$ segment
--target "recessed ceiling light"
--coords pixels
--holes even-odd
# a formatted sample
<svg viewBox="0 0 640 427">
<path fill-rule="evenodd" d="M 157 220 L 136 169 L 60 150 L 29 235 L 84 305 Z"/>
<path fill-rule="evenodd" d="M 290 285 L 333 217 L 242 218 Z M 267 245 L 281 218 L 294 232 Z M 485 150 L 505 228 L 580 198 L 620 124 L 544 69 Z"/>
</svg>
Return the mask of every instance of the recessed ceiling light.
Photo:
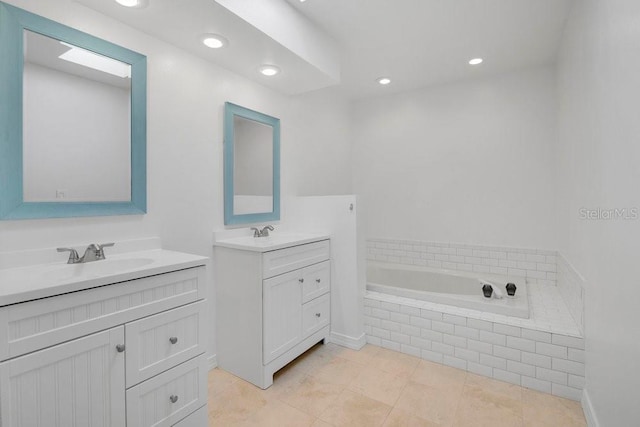
<svg viewBox="0 0 640 427">
<path fill-rule="evenodd" d="M 227 39 L 219 35 L 215 34 L 204 34 L 201 38 L 202 43 L 206 46 L 213 49 L 218 49 L 226 46 L 228 43 Z"/>
<path fill-rule="evenodd" d="M 271 65 L 265 65 L 267 64 L 263 65 L 259 68 L 260 73 L 261 73 L 266 76 L 274 76 L 280 72 L 280 70 L 277 66 Z"/>
<path fill-rule="evenodd" d="M 483 61 L 483 59 L 481 58 L 473 58 L 475 59 L 471 59 L 469 62 L 470 65 L 478 65 L 482 63 Z"/>
<path fill-rule="evenodd" d="M 146 0 L 116 0 L 117 3 L 123 6 L 133 8 L 140 8 L 146 6 Z"/>
<path fill-rule="evenodd" d="M 376 80 L 380 85 L 387 85 L 391 83 L 391 79 L 387 77 L 381 77 Z"/>
</svg>

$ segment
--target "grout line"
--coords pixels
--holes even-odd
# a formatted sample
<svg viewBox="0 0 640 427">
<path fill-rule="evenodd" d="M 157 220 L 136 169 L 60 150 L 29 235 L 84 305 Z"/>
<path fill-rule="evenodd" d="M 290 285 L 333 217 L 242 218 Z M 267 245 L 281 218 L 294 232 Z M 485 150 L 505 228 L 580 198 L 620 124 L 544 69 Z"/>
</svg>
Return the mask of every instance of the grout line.
<svg viewBox="0 0 640 427">
<path fill-rule="evenodd" d="M 390 415 L 393 410 L 394 410 L 395 406 L 391 406 L 389 411 L 386 415 L 382 421 L 383 422 L 379 425 L 383 426 L 386 422 Z"/>
</svg>

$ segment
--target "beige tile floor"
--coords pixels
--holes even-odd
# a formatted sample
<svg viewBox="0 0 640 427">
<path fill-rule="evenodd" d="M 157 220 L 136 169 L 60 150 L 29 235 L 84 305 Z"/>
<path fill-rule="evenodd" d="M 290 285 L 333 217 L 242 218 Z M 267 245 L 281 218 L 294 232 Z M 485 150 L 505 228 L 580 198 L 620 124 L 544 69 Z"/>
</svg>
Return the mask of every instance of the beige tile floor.
<svg viewBox="0 0 640 427">
<path fill-rule="evenodd" d="M 539 426 L 560 427 L 587 426 L 579 403 L 498 381 L 375 346 L 367 345 L 358 352 L 331 344 L 314 347 L 276 374 L 273 386 L 264 391 L 220 369 L 213 369 L 209 375 L 209 426 L 214 427 L 253 426 L 302 427 L 383 426 L 387 427 L 482 426 Z"/>
</svg>

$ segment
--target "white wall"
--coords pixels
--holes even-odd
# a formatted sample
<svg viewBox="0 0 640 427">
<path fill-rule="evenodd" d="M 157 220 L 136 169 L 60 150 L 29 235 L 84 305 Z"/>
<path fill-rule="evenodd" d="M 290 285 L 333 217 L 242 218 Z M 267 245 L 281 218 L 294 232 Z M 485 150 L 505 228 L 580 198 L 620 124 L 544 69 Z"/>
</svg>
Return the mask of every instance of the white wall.
<svg viewBox="0 0 640 427">
<path fill-rule="evenodd" d="M 514 246 L 550 249 L 555 249 L 557 231 L 552 213 L 555 203 L 555 78 L 553 68 L 542 68 L 437 86 L 411 92 L 360 101 L 354 106 L 354 190 L 366 202 L 368 209 L 367 234 L 372 237 Z"/>
<path fill-rule="evenodd" d="M 284 96 L 115 21 L 68 0 L 9 0 L 11 4 L 21 7 L 147 55 L 148 63 L 148 215 L 0 222 L 0 251 L 62 246 L 95 242 L 115 241 L 159 235 L 165 248 L 212 256 L 212 230 L 223 228 L 222 146 L 224 101 L 229 101 L 280 118 L 281 126 L 283 218 L 287 218 L 286 199 L 297 194 L 329 194 L 350 192 L 350 151 L 348 129 L 348 103 L 334 93 L 326 92 L 297 97 Z M 216 352 L 213 345 L 215 325 L 211 318 L 211 351 Z M 60 261 L 65 262 L 65 255 L 60 253 Z M 211 283 L 210 298 L 215 294 Z"/>
<path fill-rule="evenodd" d="M 640 417 L 637 394 L 640 381 L 639 285 L 640 220 L 585 220 L 580 217 L 580 209 L 640 208 L 640 140 L 640 95 L 640 31 L 640 3 L 636 0 L 583 0 L 575 4 L 568 22 L 560 54 L 558 83 L 559 97 L 559 181 L 560 251 L 585 278 L 586 391 L 600 426 L 636 426 Z"/>
<path fill-rule="evenodd" d="M 331 340 L 342 345 L 359 350 L 365 343 L 364 326 L 364 295 L 366 291 L 366 238 L 360 226 L 363 221 L 363 209 L 359 205 L 358 197 L 353 195 L 343 195 L 339 196 L 303 197 L 291 199 L 290 210 L 295 215 L 288 224 L 292 230 L 331 235 Z"/>
</svg>

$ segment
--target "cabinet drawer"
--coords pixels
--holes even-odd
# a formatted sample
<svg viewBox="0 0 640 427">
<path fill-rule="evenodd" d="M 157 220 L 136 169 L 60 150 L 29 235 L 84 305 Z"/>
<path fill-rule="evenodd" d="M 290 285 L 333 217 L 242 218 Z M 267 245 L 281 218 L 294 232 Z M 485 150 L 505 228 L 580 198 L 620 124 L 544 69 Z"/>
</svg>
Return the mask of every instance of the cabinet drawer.
<svg viewBox="0 0 640 427">
<path fill-rule="evenodd" d="M 263 279 L 271 277 L 330 259 L 330 243 L 328 239 L 323 241 L 306 244 L 288 248 L 267 252 L 263 254 Z"/>
<path fill-rule="evenodd" d="M 310 301 L 330 291 L 330 261 L 324 261 L 324 262 L 304 268 L 302 274 L 303 296 L 302 294 L 303 303 Z"/>
<path fill-rule="evenodd" d="M 199 409 L 174 425 L 174 427 L 208 427 L 208 415 L 207 408 L 208 407 L 204 406 Z"/>
<path fill-rule="evenodd" d="M 198 267 L 178 271 L 51 297 L 0 308 L 0 361 L 36 350 L 44 348 L 85 335 L 205 298 L 205 267 Z"/>
<path fill-rule="evenodd" d="M 206 301 L 201 301 L 139 320 L 125 325 L 126 339 L 126 371 L 127 387 L 130 387 L 185 361 L 205 352 L 205 338 L 204 331 L 206 323 Z"/>
<path fill-rule="evenodd" d="M 302 309 L 303 313 L 302 315 L 303 325 L 303 339 L 326 326 L 330 323 L 330 294 L 326 294 L 303 305 Z"/>
<path fill-rule="evenodd" d="M 201 355 L 133 387 L 126 391 L 126 401 L 127 425 L 139 427 L 162 426 L 172 426 L 207 403 L 207 369 L 205 356 Z"/>
</svg>

